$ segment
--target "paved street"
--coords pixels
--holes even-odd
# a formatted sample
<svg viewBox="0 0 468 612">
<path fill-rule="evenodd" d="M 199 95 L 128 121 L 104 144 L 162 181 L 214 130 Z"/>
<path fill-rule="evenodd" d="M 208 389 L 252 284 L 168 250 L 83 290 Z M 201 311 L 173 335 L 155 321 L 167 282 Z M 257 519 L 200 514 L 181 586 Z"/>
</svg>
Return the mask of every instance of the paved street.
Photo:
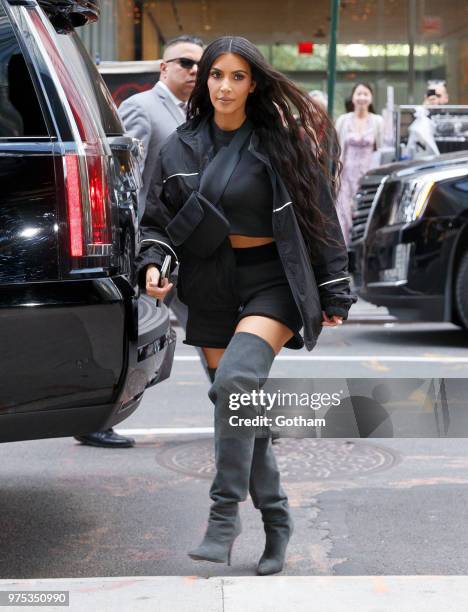
<svg viewBox="0 0 468 612">
<path fill-rule="evenodd" d="M 208 507 L 208 492 L 212 470 L 211 407 L 205 396 L 208 386 L 193 349 L 179 342 L 171 379 L 148 391 L 139 410 L 119 428 L 136 434 L 138 443 L 134 449 L 112 450 L 83 447 L 70 438 L 0 445 L 2 496 L 0 518 L 0 579 L 135 576 L 252 576 L 263 545 L 260 518 L 249 500 L 242 507 L 244 530 L 234 548 L 233 567 L 191 561 L 185 553 L 203 534 Z M 284 576 L 318 576 L 468 574 L 466 511 L 468 500 L 468 439 L 451 439 L 293 440 L 285 438 L 276 447 L 296 525 Z M 314 353 L 283 351 L 272 372 L 277 377 L 318 376 L 351 376 L 434 376 L 468 377 L 467 336 L 451 325 L 364 323 L 325 330 Z"/>
</svg>

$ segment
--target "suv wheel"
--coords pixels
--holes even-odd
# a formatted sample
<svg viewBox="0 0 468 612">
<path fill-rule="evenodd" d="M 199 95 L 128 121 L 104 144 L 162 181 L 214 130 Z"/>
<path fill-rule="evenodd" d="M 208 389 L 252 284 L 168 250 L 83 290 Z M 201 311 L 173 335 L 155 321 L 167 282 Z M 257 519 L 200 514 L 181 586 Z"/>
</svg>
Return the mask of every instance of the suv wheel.
<svg viewBox="0 0 468 612">
<path fill-rule="evenodd" d="M 462 257 L 458 269 L 455 282 L 455 299 L 457 312 L 460 319 L 461 323 L 466 330 L 468 330 L 468 250 Z"/>
</svg>

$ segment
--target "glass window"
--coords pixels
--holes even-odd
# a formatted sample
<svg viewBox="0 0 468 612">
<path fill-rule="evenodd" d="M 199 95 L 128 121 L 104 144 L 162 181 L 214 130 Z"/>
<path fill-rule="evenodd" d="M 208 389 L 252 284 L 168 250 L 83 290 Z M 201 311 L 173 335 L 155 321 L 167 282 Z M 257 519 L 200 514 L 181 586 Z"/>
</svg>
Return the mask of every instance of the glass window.
<svg viewBox="0 0 468 612">
<path fill-rule="evenodd" d="M 119 135 L 123 134 L 123 128 L 114 103 L 110 94 L 103 80 L 76 32 L 66 34 L 57 33 L 56 40 L 71 76 L 93 110 L 102 125 L 106 135 Z"/>
<path fill-rule="evenodd" d="M 24 58 L 10 22 L 0 4 L 0 138 L 39 137 L 49 136 L 47 130 L 37 96 Z"/>
</svg>

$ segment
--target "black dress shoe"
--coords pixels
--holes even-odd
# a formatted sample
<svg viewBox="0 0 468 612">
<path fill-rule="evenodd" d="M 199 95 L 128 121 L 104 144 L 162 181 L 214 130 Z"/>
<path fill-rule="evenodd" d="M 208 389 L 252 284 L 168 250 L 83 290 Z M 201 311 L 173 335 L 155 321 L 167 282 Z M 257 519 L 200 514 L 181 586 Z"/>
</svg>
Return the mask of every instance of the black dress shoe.
<svg viewBox="0 0 468 612">
<path fill-rule="evenodd" d="M 134 439 L 117 434 L 112 428 L 107 430 L 78 436 L 74 438 L 83 444 L 98 447 L 127 448 L 133 447 L 135 443 Z"/>
</svg>

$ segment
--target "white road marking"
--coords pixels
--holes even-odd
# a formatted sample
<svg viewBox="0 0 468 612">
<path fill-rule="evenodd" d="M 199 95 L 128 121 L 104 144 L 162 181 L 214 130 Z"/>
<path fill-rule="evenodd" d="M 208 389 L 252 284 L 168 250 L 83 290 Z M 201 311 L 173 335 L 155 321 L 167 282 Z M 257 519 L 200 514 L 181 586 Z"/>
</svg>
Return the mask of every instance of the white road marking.
<svg viewBox="0 0 468 612">
<path fill-rule="evenodd" d="M 337 362 L 342 361 L 353 362 L 376 361 L 401 362 L 440 363 L 468 363 L 468 357 L 434 356 L 408 356 L 386 355 L 346 355 L 348 356 L 336 355 L 325 356 L 317 355 L 302 355 L 292 356 L 278 355 L 275 360 L 278 361 L 333 361 Z M 189 362 L 196 362 L 200 360 L 198 356 L 175 355 L 174 361 Z"/>
<path fill-rule="evenodd" d="M 130 436 L 159 435 L 169 435 L 192 434 L 214 434 L 214 427 L 188 427 L 174 428 L 169 427 L 165 428 L 147 428 L 125 429 L 118 428 L 114 430 L 121 435 Z"/>
</svg>

